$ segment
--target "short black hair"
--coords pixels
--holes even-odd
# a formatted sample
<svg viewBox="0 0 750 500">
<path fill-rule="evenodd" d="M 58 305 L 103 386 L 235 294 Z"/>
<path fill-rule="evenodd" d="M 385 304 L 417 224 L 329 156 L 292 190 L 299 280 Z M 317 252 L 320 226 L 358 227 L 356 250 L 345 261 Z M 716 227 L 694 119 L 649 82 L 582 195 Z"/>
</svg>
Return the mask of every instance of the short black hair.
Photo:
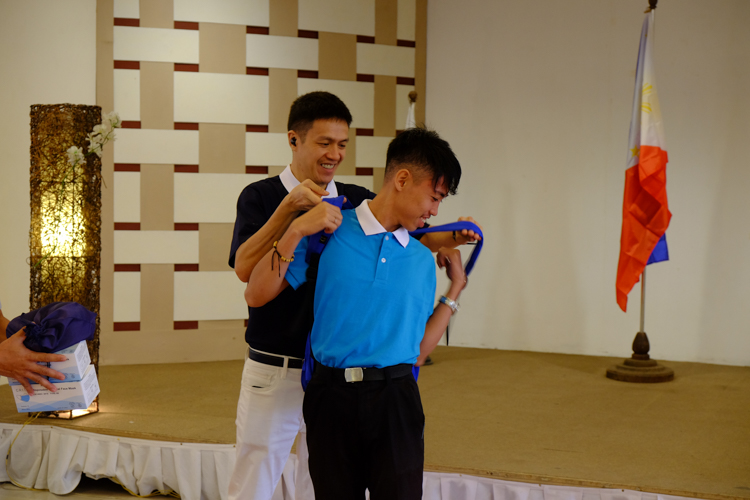
<svg viewBox="0 0 750 500">
<path fill-rule="evenodd" d="M 401 168 L 409 168 L 432 176 L 434 187 L 442 178 L 448 190 L 448 194 L 455 195 L 460 181 L 461 173 L 461 166 L 449 144 L 434 131 L 420 127 L 407 129 L 399 134 L 390 142 L 387 153 L 385 176 L 386 178 Z"/>
<path fill-rule="evenodd" d="M 302 137 L 303 141 L 307 132 L 316 120 L 340 120 L 346 122 L 347 126 L 351 126 L 352 118 L 350 111 L 340 98 L 328 92 L 322 91 L 315 91 L 300 96 L 292 103 L 288 119 L 288 130 L 293 130 Z"/>
</svg>

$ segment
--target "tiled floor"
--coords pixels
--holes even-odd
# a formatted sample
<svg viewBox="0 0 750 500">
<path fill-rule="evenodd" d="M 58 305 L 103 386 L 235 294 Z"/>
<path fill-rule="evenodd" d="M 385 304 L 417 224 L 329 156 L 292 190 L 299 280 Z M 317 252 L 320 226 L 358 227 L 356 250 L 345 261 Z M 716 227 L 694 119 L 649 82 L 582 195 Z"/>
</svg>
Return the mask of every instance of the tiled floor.
<svg viewBox="0 0 750 500">
<path fill-rule="evenodd" d="M 73 493 L 63 496 L 59 496 L 46 491 L 36 491 L 26 490 L 15 486 L 11 483 L 0 483 L 0 500 L 58 500 L 62 499 L 69 500 L 117 500 L 134 497 L 125 490 L 119 485 L 107 479 L 95 480 L 82 476 L 80 484 Z M 173 498 L 169 496 L 156 496 L 148 498 L 162 499 Z"/>
</svg>

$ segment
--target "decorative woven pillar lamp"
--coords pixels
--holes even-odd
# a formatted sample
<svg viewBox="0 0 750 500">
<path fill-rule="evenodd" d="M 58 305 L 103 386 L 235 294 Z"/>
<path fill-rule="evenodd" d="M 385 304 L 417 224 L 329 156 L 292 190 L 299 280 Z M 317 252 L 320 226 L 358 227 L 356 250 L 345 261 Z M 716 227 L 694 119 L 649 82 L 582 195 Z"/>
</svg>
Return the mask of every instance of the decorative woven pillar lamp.
<svg viewBox="0 0 750 500">
<path fill-rule="evenodd" d="M 30 289 L 30 309 L 36 309 L 52 302 L 61 301 L 77 302 L 97 314 L 94 339 L 88 342 L 90 356 L 98 374 L 100 324 L 101 184 L 101 160 L 97 154 L 81 155 L 76 163 L 69 161 L 69 149 L 74 146 L 85 152 L 90 139 L 89 134 L 102 120 L 101 107 L 58 103 L 57 105 L 31 105 L 30 192 L 31 200 L 30 253 L 31 280 Z M 44 416 L 70 419 L 98 411 L 98 396 L 87 409 L 66 411 L 48 412 Z"/>
</svg>

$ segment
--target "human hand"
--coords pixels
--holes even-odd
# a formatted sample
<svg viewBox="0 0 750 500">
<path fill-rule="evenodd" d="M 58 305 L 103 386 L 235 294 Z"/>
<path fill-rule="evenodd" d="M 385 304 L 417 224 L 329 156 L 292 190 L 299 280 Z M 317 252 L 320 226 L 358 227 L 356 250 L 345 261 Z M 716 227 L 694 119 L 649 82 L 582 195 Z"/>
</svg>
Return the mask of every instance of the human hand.
<svg viewBox="0 0 750 500">
<path fill-rule="evenodd" d="M 454 238 L 457 242 L 458 246 L 459 245 L 481 240 L 481 236 L 473 230 L 464 229 L 464 230 L 454 232 Z M 479 228 L 483 230 L 480 224 L 475 220 L 469 216 L 467 217 L 459 217 L 457 221 L 468 221 L 476 224 Z"/>
<path fill-rule="evenodd" d="M 342 217 L 341 210 L 336 206 L 329 203 L 320 203 L 309 211 L 296 219 L 291 226 L 303 236 L 311 235 L 323 231 L 329 234 L 333 233 L 340 225 L 342 221 Z"/>
<path fill-rule="evenodd" d="M 40 384 L 53 392 L 57 391 L 55 386 L 44 377 L 52 377 L 63 381 L 66 377 L 61 373 L 45 366 L 37 364 L 37 362 L 48 362 L 65 361 L 67 356 L 32 351 L 25 347 L 23 343 L 26 337 L 25 329 L 21 329 L 12 336 L 0 343 L 0 375 L 16 379 L 26 390 L 29 395 L 35 394 L 28 379 Z"/>
<path fill-rule="evenodd" d="M 445 268 L 448 279 L 451 281 L 451 291 L 458 293 L 467 285 L 467 278 L 462 263 L 460 250 L 443 247 L 438 250 L 436 259 L 439 268 Z"/>
<path fill-rule="evenodd" d="M 310 179 L 306 179 L 292 190 L 287 196 L 289 202 L 294 210 L 299 211 L 307 211 L 320 204 L 322 197 L 328 195 L 328 192 L 317 185 Z"/>
</svg>

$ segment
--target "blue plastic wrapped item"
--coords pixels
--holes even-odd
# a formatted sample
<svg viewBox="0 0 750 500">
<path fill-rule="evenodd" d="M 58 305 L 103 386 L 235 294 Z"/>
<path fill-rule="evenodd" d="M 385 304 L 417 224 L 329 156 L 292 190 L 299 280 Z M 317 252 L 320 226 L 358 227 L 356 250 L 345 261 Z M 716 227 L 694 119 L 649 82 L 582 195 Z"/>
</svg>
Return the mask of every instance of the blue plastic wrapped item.
<svg viewBox="0 0 750 500">
<path fill-rule="evenodd" d="M 24 344 L 31 351 L 51 353 L 67 348 L 83 340 L 89 340 L 93 339 L 96 327 L 96 314 L 75 302 L 54 302 L 36 310 L 25 313 L 13 319 L 8 325 L 5 333 L 8 338 L 26 326 L 26 336 Z"/>
</svg>

